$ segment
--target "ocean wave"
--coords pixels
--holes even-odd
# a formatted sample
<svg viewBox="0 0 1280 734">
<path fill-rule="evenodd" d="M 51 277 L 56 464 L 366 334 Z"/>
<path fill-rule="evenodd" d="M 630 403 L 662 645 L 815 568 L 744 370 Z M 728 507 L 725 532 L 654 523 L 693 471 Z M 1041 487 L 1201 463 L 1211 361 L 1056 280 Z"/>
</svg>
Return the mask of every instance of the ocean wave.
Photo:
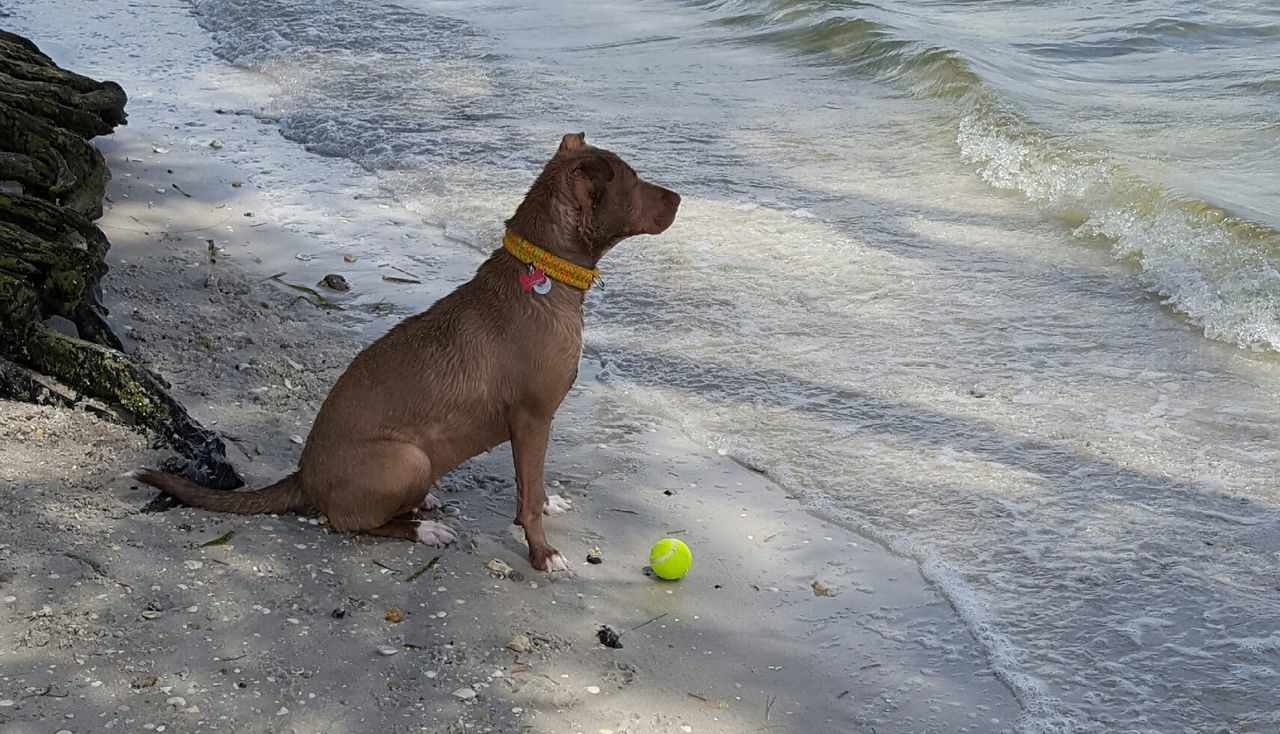
<svg viewBox="0 0 1280 734">
<path fill-rule="evenodd" d="M 1144 286 L 1162 296 L 1166 304 L 1186 314 L 1191 322 L 1202 327 L 1206 336 L 1248 348 L 1280 350 L 1280 233 L 1205 202 L 1181 198 L 1162 186 L 1132 174 L 1106 157 L 1079 151 L 1046 138 L 1021 121 L 977 105 L 961 118 L 956 139 L 964 159 L 976 165 L 983 179 L 997 188 L 1018 190 L 1034 202 L 1054 212 L 1082 217 L 1077 234 L 1110 239 L 1114 255 L 1141 268 Z"/>
<path fill-rule="evenodd" d="M 1280 232 L 1216 204 L 1178 193 L 1173 188 L 1130 171 L 1110 150 L 1087 150 L 1036 124 L 1011 101 L 1002 97 L 960 51 L 910 37 L 892 24 L 892 14 L 870 3 L 800 2 L 796 0 L 710 0 L 692 3 L 719 12 L 718 22 L 738 28 L 740 43 L 766 43 L 849 73 L 898 84 L 915 97 L 947 103 L 958 151 L 990 186 L 1018 191 L 1056 216 L 1076 219 L 1081 237 L 1109 239 L 1116 257 L 1141 269 L 1143 285 L 1200 327 L 1208 337 L 1251 349 L 1280 351 Z M 1099 40 L 1090 53 L 1128 53 L 1152 45 L 1164 47 L 1193 37 L 1210 42 L 1234 29 L 1161 17 L 1126 36 Z M 1251 34 L 1275 34 L 1273 27 L 1248 29 Z"/>
</svg>

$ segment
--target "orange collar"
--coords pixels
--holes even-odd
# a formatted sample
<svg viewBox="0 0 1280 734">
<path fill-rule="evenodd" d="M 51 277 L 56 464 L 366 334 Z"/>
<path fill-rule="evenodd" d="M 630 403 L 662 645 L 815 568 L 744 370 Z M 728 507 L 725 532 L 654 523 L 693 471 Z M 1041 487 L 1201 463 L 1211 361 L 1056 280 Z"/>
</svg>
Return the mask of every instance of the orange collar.
<svg viewBox="0 0 1280 734">
<path fill-rule="evenodd" d="M 599 269 L 582 267 L 550 253 L 529 242 L 513 232 L 509 231 L 504 235 L 503 242 L 504 248 L 518 260 L 530 266 L 531 271 L 540 271 L 552 279 L 581 290 L 588 290 L 599 277 Z"/>
</svg>

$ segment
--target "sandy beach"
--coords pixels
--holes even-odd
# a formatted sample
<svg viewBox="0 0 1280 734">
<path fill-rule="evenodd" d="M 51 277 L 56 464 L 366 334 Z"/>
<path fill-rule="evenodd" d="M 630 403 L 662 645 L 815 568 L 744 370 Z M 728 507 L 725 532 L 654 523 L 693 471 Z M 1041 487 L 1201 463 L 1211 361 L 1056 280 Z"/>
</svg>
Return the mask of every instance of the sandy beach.
<svg viewBox="0 0 1280 734">
<path fill-rule="evenodd" d="M 766 476 L 688 439 L 640 402 L 600 382 L 597 365 L 585 360 L 577 385 L 556 418 L 547 471 L 553 489 L 573 501 L 573 512 L 548 521 L 548 533 L 574 567 L 553 577 L 530 570 L 515 527 L 512 469 L 505 446 L 446 477 L 442 516 L 463 538 L 445 549 L 331 533 L 316 516 L 232 517 L 185 509 L 143 514 L 154 493 L 121 476 L 167 455 L 143 438 L 92 413 L 0 402 L 0 680 L 0 730 L 7 732 L 656 732 L 999 732 L 1013 728 L 1021 709 L 951 605 L 922 578 L 915 563 L 804 511 Z M 129 349 L 165 379 L 197 418 L 227 437 L 230 458 L 254 487 L 292 470 L 312 417 L 336 377 L 362 345 L 465 280 L 482 257 L 374 190 L 356 199 L 330 181 L 359 182 L 363 174 L 346 161 L 320 158 L 285 140 L 261 110 L 271 84 L 218 62 L 184 3 L 139 6 L 106 0 L 93 3 L 9 2 L 6 24 L 76 71 L 119 81 L 131 95 L 129 126 L 98 143 L 114 173 L 101 226 L 112 242 L 104 301 Z M 694 548 L 694 570 L 680 583 L 660 582 L 642 571 L 650 544 L 672 534 Z M 315 285 L 328 272 L 344 275 L 352 289 L 341 294 Z M 603 624 L 623 633 L 620 650 L 601 646 L 596 633 Z M 603 564 L 585 563 L 590 549 L 599 548 Z M 385 274 L 422 283 L 388 283 Z"/>
</svg>

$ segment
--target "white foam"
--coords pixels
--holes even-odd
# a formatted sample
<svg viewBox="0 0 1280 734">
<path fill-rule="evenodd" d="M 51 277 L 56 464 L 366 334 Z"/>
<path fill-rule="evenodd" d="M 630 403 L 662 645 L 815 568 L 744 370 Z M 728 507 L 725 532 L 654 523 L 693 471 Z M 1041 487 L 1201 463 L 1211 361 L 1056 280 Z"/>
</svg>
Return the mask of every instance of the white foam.
<svg viewBox="0 0 1280 734">
<path fill-rule="evenodd" d="M 977 103 L 961 120 L 956 140 L 965 159 L 979 166 L 983 178 L 994 187 L 1017 190 L 1054 213 L 1083 212 L 1084 220 L 1076 232 L 1082 236 L 1107 238 L 1117 259 L 1140 266 L 1145 286 L 1164 297 L 1167 304 L 1186 314 L 1207 336 L 1248 348 L 1280 350 L 1280 235 L 1266 227 L 1235 218 L 1208 204 L 1181 199 L 1156 185 L 1133 176 L 1105 156 L 1058 147 L 1026 124 L 991 110 L 991 103 Z"/>
</svg>

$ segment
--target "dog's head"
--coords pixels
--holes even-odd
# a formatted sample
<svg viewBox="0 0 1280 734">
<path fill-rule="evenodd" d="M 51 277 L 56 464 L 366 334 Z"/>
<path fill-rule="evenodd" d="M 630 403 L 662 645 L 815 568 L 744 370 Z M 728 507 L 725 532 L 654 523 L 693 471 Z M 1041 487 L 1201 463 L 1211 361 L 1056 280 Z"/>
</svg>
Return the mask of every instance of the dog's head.
<svg viewBox="0 0 1280 734">
<path fill-rule="evenodd" d="M 673 223 L 681 198 L 675 192 L 642 180 L 630 166 L 614 153 L 587 144 L 583 133 L 572 133 L 564 136 L 556 153 L 535 182 L 513 220 L 527 221 L 527 215 L 540 219 L 550 216 L 550 221 L 544 221 L 554 242 L 536 243 L 546 247 L 568 247 L 575 252 L 556 253 L 593 264 L 621 240 L 639 234 L 660 234 Z M 533 206 L 538 211 L 521 211 Z"/>
</svg>

